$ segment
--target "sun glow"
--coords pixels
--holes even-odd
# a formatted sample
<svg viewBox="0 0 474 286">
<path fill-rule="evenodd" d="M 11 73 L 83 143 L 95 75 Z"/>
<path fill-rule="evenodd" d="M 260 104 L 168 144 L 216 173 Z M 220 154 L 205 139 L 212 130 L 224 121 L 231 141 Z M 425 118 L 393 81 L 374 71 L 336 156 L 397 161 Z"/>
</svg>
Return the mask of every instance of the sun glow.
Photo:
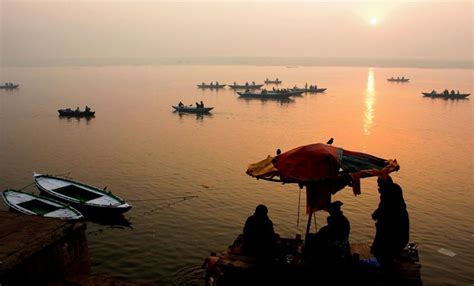
<svg viewBox="0 0 474 286">
<path fill-rule="evenodd" d="M 370 24 L 373 26 L 376 26 L 377 24 L 377 18 L 376 17 L 372 17 L 370 20 Z"/>
</svg>

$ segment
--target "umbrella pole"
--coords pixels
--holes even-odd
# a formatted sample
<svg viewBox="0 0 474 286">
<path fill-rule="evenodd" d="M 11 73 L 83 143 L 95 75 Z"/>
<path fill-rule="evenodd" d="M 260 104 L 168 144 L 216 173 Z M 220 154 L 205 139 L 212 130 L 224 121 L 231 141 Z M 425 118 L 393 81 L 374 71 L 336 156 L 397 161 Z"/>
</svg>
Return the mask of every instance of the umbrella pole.
<svg viewBox="0 0 474 286">
<path fill-rule="evenodd" d="M 314 210 L 313 206 L 311 206 L 310 211 L 308 218 L 307 226 L 306 230 L 305 239 L 305 247 L 307 246 L 309 235 L 311 223 L 312 218 L 313 214 L 313 210 Z"/>
</svg>

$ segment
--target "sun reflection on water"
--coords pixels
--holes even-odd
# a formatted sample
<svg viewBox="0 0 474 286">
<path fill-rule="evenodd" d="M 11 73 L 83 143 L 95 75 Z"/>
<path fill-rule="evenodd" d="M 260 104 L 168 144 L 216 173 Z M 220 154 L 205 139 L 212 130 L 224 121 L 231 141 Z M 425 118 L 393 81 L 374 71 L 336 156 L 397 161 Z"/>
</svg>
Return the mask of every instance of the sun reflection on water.
<svg viewBox="0 0 474 286">
<path fill-rule="evenodd" d="M 376 95 L 375 90 L 375 86 L 374 73 L 372 68 L 370 68 L 368 73 L 367 84 L 367 88 L 365 92 L 365 101 L 364 124 L 364 135 L 370 135 L 373 126 L 374 116 L 374 111 L 375 97 Z"/>
</svg>

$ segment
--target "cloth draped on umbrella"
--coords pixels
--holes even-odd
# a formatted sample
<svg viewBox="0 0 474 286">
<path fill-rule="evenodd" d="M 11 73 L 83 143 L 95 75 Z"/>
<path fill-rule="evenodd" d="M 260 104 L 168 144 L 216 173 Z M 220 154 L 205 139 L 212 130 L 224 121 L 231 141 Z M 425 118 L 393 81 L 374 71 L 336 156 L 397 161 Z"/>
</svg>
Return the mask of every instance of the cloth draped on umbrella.
<svg viewBox="0 0 474 286">
<path fill-rule="evenodd" d="M 320 143 L 297 147 L 274 157 L 269 156 L 265 159 L 259 162 L 248 165 L 247 174 L 256 178 L 285 183 L 297 183 L 306 185 L 307 191 L 308 208 L 319 209 L 327 204 L 326 197 L 331 195 L 342 189 L 349 184 L 352 186 L 354 194 L 360 194 L 360 178 L 376 176 L 383 176 L 400 169 L 396 159 L 388 160 L 379 158 L 365 153 L 350 151 Z M 318 204 L 318 200 L 325 203 Z"/>
</svg>

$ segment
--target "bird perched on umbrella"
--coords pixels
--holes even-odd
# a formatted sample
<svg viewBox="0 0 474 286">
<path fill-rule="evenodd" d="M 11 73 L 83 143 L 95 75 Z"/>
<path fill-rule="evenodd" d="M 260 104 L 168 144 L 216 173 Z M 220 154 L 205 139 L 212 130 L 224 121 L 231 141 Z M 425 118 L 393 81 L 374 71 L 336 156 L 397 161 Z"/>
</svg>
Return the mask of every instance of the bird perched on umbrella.
<svg viewBox="0 0 474 286">
<path fill-rule="evenodd" d="M 327 142 L 328 145 L 331 145 L 334 141 L 333 137 L 332 139 L 331 137 Z"/>
</svg>

